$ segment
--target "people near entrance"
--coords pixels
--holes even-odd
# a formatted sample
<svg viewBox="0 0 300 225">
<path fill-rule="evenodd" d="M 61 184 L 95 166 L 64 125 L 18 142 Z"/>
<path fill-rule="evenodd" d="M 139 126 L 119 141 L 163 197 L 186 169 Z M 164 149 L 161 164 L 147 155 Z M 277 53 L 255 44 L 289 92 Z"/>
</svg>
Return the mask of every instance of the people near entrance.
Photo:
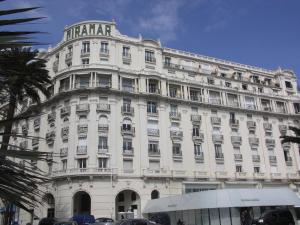
<svg viewBox="0 0 300 225">
<path fill-rule="evenodd" d="M 184 222 L 179 219 L 177 222 L 177 225 L 185 225 Z"/>
<path fill-rule="evenodd" d="M 240 214 L 241 224 L 242 225 L 252 225 L 253 217 L 253 213 L 252 208 L 241 208 Z"/>
<path fill-rule="evenodd" d="M 124 215 L 121 215 L 121 220 L 124 220 L 125 219 Z"/>
</svg>

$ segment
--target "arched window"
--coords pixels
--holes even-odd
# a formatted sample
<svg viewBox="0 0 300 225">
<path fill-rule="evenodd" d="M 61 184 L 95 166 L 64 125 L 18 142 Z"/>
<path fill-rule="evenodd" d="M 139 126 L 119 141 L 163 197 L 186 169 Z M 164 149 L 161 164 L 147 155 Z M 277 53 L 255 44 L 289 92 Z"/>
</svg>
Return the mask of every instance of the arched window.
<svg viewBox="0 0 300 225">
<path fill-rule="evenodd" d="M 124 193 L 119 193 L 117 197 L 117 201 L 120 202 L 124 202 Z"/>
<path fill-rule="evenodd" d="M 136 195 L 136 194 L 137 193 L 133 192 L 131 194 L 131 199 L 132 201 L 136 201 L 136 197 L 137 199 Z"/>
<path fill-rule="evenodd" d="M 132 126 L 131 125 L 132 123 L 130 119 L 129 118 L 125 118 L 123 121 L 123 125 L 122 126 L 123 130 L 131 130 Z"/>
<path fill-rule="evenodd" d="M 153 190 L 151 193 L 151 199 L 158 199 L 159 197 L 159 192 L 157 190 Z"/>
</svg>

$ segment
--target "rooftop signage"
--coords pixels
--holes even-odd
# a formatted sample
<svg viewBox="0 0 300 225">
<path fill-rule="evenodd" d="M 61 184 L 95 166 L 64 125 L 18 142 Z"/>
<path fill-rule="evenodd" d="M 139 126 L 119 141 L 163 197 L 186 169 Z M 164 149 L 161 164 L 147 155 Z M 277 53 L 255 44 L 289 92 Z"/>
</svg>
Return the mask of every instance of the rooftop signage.
<svg viewBox="0 0 300 225">
<path fill-rule="evenodd" d="M 88 22 L 86 23 L 76 24 L 72 26 L 66 28 L 65 31 L 64 40 L 66 41 L 81 37 L 88 36 L 112 36 L 112 28 L 113 24 L 111 24 L 100 22 Z"/>
</svg>

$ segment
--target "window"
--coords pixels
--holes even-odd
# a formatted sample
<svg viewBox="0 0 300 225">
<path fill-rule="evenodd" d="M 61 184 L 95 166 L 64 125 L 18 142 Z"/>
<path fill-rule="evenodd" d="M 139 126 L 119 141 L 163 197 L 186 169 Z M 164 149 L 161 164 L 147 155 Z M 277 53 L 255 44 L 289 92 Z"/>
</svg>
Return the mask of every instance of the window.
<svg viewBox="0 0 300 225">
<path fill-rule="evenodd" d="M 174 116 L 176 116 L 178 113 L 178 109 L 177 105 L 170 105 L 170 114 Z"/>
<path fill-rule="evenodd" d="M 159 154 L 159 149 L 158 144 L 159 146 L 158 141 L 149 141 L 148 144 L 148 153 L 151 154 Z"/>
<path fill-rule="evenodd" d="M 126 151 L 132 151 L 132 140 L 130 139 L 124 139 L 123 142 L 123 150 Z"/>
<path fill-rule="evenodd" d="M 88 65 L 89 63 L 89 58 L 85 58 L 83 59 L 82 60 L 82 64 L 84 65 Z"/>
<path fill-rule="evenodd" d="M 214 83 L 214 79 L 211 78 L 207 78 L 208 85 L 209 84 L 214 85 L 215 81 Z"/>
<path fill-rule="evenodd" d="M 231 83 L 229 82 L 225 82 L 225 86 L 230 88 L 231 87 L 232 87 Z"/>
<path fill-rule="evenodd" d="M 242 84 L 242 89 L 244 90 L 248 90 L 248 85 L 246 84 Z"/>
<path fill-rule="evenodd" d="M 157 113 L 157 103 L 155 102 L 150 101 L 148 102 L 147 103 L 147 112 L 150 113 Z"/>
<path fill-rule="evenodd" d="M 70 84 L 70 77 L 60 80 L 60 84 L 59 91 L 64 91 L 69 90 Z"/>
<path fill-rule="evenodd" d="M 254 167 L 254 173 L 260 173 L 260 167 Z"/>
<path fill-rule="evenodd" d="M 174 85 L 169 85 L 169 93 L 170 97 L 175 98 L 179 98 L 181 97 L 180 90 L 180 86 Z"/>
<path fill-rule="evenodd" d="M 151 80 L 150 78 L 149 82 L 149 86 L 148 84 L 149 88 L 149 92 L 152 93 L 158 93 L 159 89 L 158 91 L 158 81 L 156 80 L 151 79 L 153 80 Z"/>
<path fill-rule="evenodd" d="M 245 108 L 250 109 L 255 109 L 256 108 L 255 105 L 255 101 L 254 97 L 245 96 Z"/>
<path fill-rule="evenodd" d="M 171 64 L 171 57 L 167 57 L 163 58 L 166 60 L 164 62 L 165 66 L 170 66 Z"/>
<path fill-rule="evenodd" d="M 193 125 L 193 134 L 192 132 L 193 137 L 199 137 L 200 135 L 200 126 L 198 125 Z"/>
<path fill-rule="evenodd" d="M 172 150 L 173 148 L 173 155 L 176 156 L 182 156 L 181 148 L 181 144 L 179 143 L 173 143 Z"/>
<path fill-rule="evenodd" d="M 202 147 L 201 143 L 195 143 L 194 146 L 194 152 L 195 156 L 202 156 Z"/>
<path fill-rule="evenodd" d="M 214 145 L 215 149 L 215 157 L 218 158 L 223 158 L 223 156 L 222 149 L 220 144 L 216 144 Z"/>
<path fill-rule="evenodd" d="M 235 113 L 231 112 L 230 113 L 230 123 L 235 123 L 236 121 Z"/>
<path fill-rule="evenodd" d="M 292 83 L 289 81 L 285 81 L 285 84 L 286 88 L 292 89 L 293 87 Z"/>
<path fill-rule="evenodd" d="M 108 149 L 107 142 L 107 137 L 100 136 L 99 138 L 98 149 Z"/>
<path fill-rule="evenodd" d="M 130 92 L 133 92 L 134 90 L 133 79 L 122 78 L 122 90 Z"/>
<path fill-rule="evenodd" d="M 107 163 L 108 159 L 106 158 L 98 158 L 98 168 L 107 168 Z"/>
<path fill-rule="evenodd" d="M 159 192 L 157 190 L 153 190 L 151 193 L 151 199 L 158 199 L 159 197 Z"/>
<path fill-rule="evenodd" d="M 155 58 L 154 51 L 149 50 L 145 50 L 145 60 L 146 62 L 150 62 L 155 63 L 156 62 Z"/>
<path fill-rule="evenodd" d="M 87 146 L 87 137 L 85 136 L 80 136 L 78 139 L 78 146 Z"/>
<path fill-rule="evenodd" d="M 124 131 L 131 131 L 132 129 L 131 120 L 129 118 L 125 118 L 123 121 L 122 128 Z"/>
<path fill-rule="evenodd" d="M 296 114 L 299 114 L 300 112 L 300 104 L 298 103 L 294 103 L 294 109 Z"/>
<path fill-rule="evenodd" d="M 100 52 L 106 54 L 110 53 L 109 52 L 108 47 L 108 42 L 101 42 Z"/>
<path fill-rule="evenodd" d="M 83 169 L 87 168 L 87 165 L 85 157 L 84 159 L 78 159 L 78 168 Z"/>
<path fill-rule="evenodd" d="M 84 53 L 90 53 L 90 42 L 83 42 L 82 44 L 82 48 L 81 52 Z"/>
<path fill-rule="evenodd" d="M 236 172 L 240 173 L 241 171 L 242 173 L 242 166 L 240 165 L 236 165 Z"/>
<path fill-rule="evenodd" d="M 68 50 L 67 54 L 72 54 L 73 52 L 73 46 L 71 45 L 68 46 Z"/>
<path fill-rule="evenodd" d="M 258 87 L 258 92 L 260 93 L 264 93 L 264 91 L 263 87 Z"/>
<path fill-rule="evenodd" d="M 133 192 L 131 194 L 131 201 L 136 201 L 137 197 L 136 198 L 136 194 L 137 193 Z"/>
<path fill-rule="evenodd" d="M 127 46 L 123 46 L 123 49 L 122 56 L 127 58 L 131 58 L 130 51 L 130 47 Z"/>
<path fill-rule="evenodd" d="M 124 202 L 125 198 L 124 193 L 119 193 L 117 199 L 118 202 Z M 124 210 L 123 209 L 123 211 L 124 211 Z"/>
<path fill-rule="evenodd" d="M 61 161 L 62 163 L 62 170 L 65 171 L 67 170 L 67 159 L 65 159 Z"/>
</svg>

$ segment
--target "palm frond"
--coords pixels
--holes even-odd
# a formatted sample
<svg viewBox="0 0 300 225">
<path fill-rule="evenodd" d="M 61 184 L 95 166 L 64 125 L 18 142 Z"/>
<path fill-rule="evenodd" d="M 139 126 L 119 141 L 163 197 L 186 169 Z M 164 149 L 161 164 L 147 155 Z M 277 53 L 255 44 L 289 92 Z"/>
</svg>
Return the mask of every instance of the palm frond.
<svg viewBox="0 0 300 225">
<path fill-rule="evenodd" d="M 25 12 L 41 8 L 39 7 L 30 7 L 28 8 L 13 9 L 11 10 L 0 10 L 0 16 L 13 14 L 18 13 Z"/>
</svg>

